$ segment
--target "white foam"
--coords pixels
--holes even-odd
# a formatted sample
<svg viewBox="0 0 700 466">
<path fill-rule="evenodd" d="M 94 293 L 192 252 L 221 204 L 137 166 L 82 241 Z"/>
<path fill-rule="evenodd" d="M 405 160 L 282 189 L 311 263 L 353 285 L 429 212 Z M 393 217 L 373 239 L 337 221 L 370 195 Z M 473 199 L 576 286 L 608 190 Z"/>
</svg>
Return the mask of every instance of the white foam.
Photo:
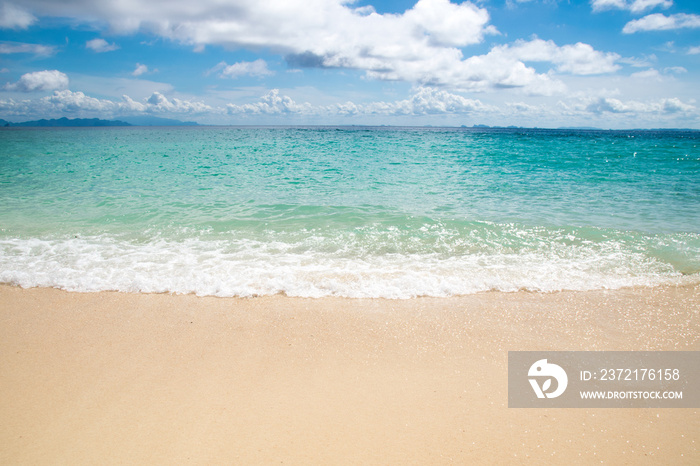
<svg viewBox="0 0 700 466">
<path fill-rule="evenodd" d="M 521 252 L 493 249 L 487 252 L 472 249 L 451 256 L 434 252 L 418 253 L 367 253 L 363 246 L 348 244 L 323 248 L 324 239 L 309 235 L 304 242 L 264 241 L 245 239 L 207 239 L 192 237 L 180 241 L 156 239 L 145 242 L 126 241 L 107 236 L 42 239 L 7 238 L 0 240 L 0 281 L 27 287 L 52 287 L 81 292 L 112 290 L 132 292 L 166 292 L 218 296 L 251 296 L 283 293 L 290 296 L 310 297 L 337 296 L 359 298 L 408 298 L 418 296 L 453 296 L 491 290 L 510 291 L 524 290 L 541 291 L 611 289 L 632 286 L 651 286 L 682 281 L 700 283 L 698 274 L 684 277 L 670 265 L 614 242 L 572 245 L 551 244 Z"/>
</svg>

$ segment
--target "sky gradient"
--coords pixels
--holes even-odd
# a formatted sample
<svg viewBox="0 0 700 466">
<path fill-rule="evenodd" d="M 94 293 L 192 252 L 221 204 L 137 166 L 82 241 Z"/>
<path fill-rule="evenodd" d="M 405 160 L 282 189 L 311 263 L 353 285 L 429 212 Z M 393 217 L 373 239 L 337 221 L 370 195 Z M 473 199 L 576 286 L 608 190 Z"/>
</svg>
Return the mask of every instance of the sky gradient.
<svg viewBox="0 0 700 466">
<path fill-rule="evenodd" d="M 589 2 L 520 0 L 451 3 L 447 0 L 402 1 L 398 0 L 147 0 L 0 0 L 0 117 L 14 122 L 42 118 L 116 118 L 133 115 L 147 115 L 212 124 L 476 125 L 625 128 L 700 128 L 700 7 L 695 0 L 593 0 Z"/>
</svg>

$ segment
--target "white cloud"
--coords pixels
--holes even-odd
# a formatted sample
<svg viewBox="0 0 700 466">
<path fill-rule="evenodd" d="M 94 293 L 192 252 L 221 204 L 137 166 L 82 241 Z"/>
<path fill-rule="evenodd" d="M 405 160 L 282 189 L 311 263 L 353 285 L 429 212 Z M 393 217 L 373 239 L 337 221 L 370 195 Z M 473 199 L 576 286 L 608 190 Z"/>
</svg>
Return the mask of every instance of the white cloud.
<svg viewBox="0 0 700 466">
<path fill-rule="evenodd" d="M 159 92 L 165 95 L 173 95 L 175 89 L 173 85 L 169 83 L 154 81 L 142 77 L 122 76 L 124 77 L 87 75 L 78 73 L 71 73 L 70 80 L 71 88 L 81 91 L 89 95 L 99 95 L 105 98 L 116 99 L 120 99 L 125 93 L 135 99 L 140 100 L 147 98 L 154 92 Z"/>
<path fill-rule="evenodd" d="M 297 101 L 279 90 L 273 90 L 248 103 L 213 106 L 197 100 L 168 96 L 156 91 L 145 99 L 134 99 L 126 95 L 113 99 L 100 99 L 78 92 L 67 90 L 56 91 L 50 96 L 26 100 L 0 99 L 0 113 L 27 119 L 67 116 L 81 117 L 119 118 L 119 116 L 151 114 L 180 118 L 204 119 L 216 124 L 237 123 L 244 121 L 264 122 L 281 121 L 294 123 L 312 121 L 334 124 L 357 121 L 364 122 L 402 121 L 410 124 L 437 121 L 448 124 L 461 124 L 468 121 L 491 124 L 518 124 L 528 126 L 576 126 L 645 127 L 678 126 L 679 122 L 698 122 L 698 110 L 693 99 L 668 98 L 648 99 L 625 99 L 616 96 L 617 90 L 593 89 L 589 92 L 574 92 L 554 100 L 504 101 L 496 105 L 440 89 L 417 86 L 406 99 L 357 103 L 350 101 L 320 105 Z"/>
<path fill-rule="evenodd" d="M 383 67 L 378 64 L 366 71 L 368 78 L 392 81 L 406 81 L 429 87 L 444 87 L 452 90 L 481 92 L 501 88 L 518 88 L 524 92 L 536 94 L 546 94 L 563 91 L 561 83 L 544 74 L 539 74 L 532 68 L 527 66 L 512 55 L 503 53 L 498 47 L 485 55 L 473 56 L 463 59 L 460 51 L 456 49 L 444 50 L 422 60 L 397 61 L 390 67 Z"/>
<path fill-rule="evenodd" d="M 470 99 L 438 89 L 423 87 L 417 87 L 408 99 L 390 102 L 374 102 L 359 104 L 348 102 L 326 106 L 314 106 L 309 103 L 298 103 L 288 96 L 280 94 L 279 90 L 273 89 L 260 98 L 258 102 L 240 105 L 227 104 L 227 112 L 232 115 L 242 114 L 267 115 L 293 114 L 302 115 L 338 115 L 342 116 L 361 115 L 413 116 L 443 114 L 466 114 L 479 111 L 484 111 L 489 108 L 477 100 Z"/>
<path fill-rule="evenodd" d="M 148 99 L 137 101 L 125 95 L 118 102 L 90 97 L 81 92 L 64 91 L 55 91 L 52 95 L 38 99 L 17 101 L 13 99 L 0 100 L 0 111 L 7 115 L 36 116 L 58 115 L 67 113 L 75 115 L 97 115 L 104 118 L 116 114 L 142 114 L 146 113 L 159 114 L 217 114 L 228 113 L 232 115 L 248 114 L 261 115 L 307 114 L 311 115 L 348 114 L 341 109 L 346 105 L 351 105 L 365 113 L 379 113 L 382 105 L 373 104 L 359 107 L 352 103 L 327 107 L 319 106 L 315 107 L 308 103 L 299 104 L 287 96 L 280 95 L 279 90 L 273 90 L 262 96 L 258 102 L 241 105 L 230 104 L 223 108 L 212 107 L 201 102 L 195 102 L 173 98 L 169 99 L 158 92 L 153 93 Z M 390 114 L 396 109 L 404 106 L 404 104 L 384 104 L 384 114 Z"/>
<path fill-rule="evenodd" d="M 264 48 L 285 56 L 291 68 L 313 67 L 360 69 L 370 79 L 408 82 L 418 86 L 441 87 L 454 91 L 485 91 L 504 88 L 518 88 L 524 94 L 550 95 L 566 91 L 563 83 L 545 70 L 539 72 L 524 63 L 531 61 L 552 64 L 555 72 L 582 75 L 613 72 L 618 68 L 616 54 L 600 52 L 583 43 L 559 46 L 550 41 L 537 40 L 498 47 L 485 55 L 465 56 L 464 48 L 482 42 L 485 36 L 498 33 L 481 2 L 452 3 L 448 0 L 418 0 L 413 7 L 400 14 L 380 14 L 370 7 L 354 8 L 351 0 L 232 0 L 225 2 L 218 0 L 153 0 L 146 2 L 125 2 L 121 0 L 72 0 L 68 9 L 63 3 L 50 0 L 23 0 L 24 7 L 45 15 L 66 16 L 88 23 L 97 21 L 108 22 L 115 32 L 128 33 L 146 31 L 202 50 L 207 45 L 255 49 Z M 247 75 L 263 76 L 271 72 L 263 61 L 221 64 L 222 75 L 232 77 Z"/>
<path fill-rule="evenodd" d="M 689 71 L 685 68 L 680 66 L 677 66 L 673 67 L 667 67 L 662 70 L 666 73 L 672 73 L 679 74 L 686 73 Z"/>
<path fill-rule="evenodd" d="M 391 80 L 405 80 L 427 86 L 442 86 L 458 90 L 485 91 L 494 88 L 521 88 L 526 94 L 541 95 L 550 95 L 565 92 L 566 88 L 563 83 L 549 74 L 536 72 L 534 68 L 527 66 L 525 62 L 542 62 L 554 64 L 557 72 L 579 75 L 587 75 L 609 73 L 616 71 L 620 68 L 615 62 L 621 58 L 618 54 L 595 51 L 589 44 L 578 43 L 573 45 L 558 46 L 552 41 L 546 41 L 536 38 L 530 41 L 517 41 L 513 44 L 494 47 L 488 54 L 461 59 L 461 53 L 435 55 L 429 60 L 418 62 L 409 61 L 400 63 L 392 70 L 368 71 L 369 77 Z"/>
<path fill-rule="evenodd" d="M 149 98 L 139 102 L 124 94 L 121 101 L 114 101 L 106 99 L 99 99 L 86 95 L 82 92 L 73 92 L 69 90 L 61 90 L 39 99 L 18 101 L 13 99 L 0 100 L 0 111 L 8 115 L 32 115 L 44 117 L 50 115 L 68 114 L 77 116 L 82 115 L 95 115 L 103 118 L 111 115 L 152 113 L 157 114 L 184 114 L 223 113 L 223 109 L 216 109 L 201 102 L 192 101 L 175 98 L 169 99 L 157 92 L 153 93 Z"/>
<path fill-rule="evenodd" d="M 630 77 L 637 79 L 654 80 L 659 82 L 664 81 L 674 80 L 676 78 L 672 75 L 687 73 L 688 71 L 686 68 L 678 66 L 674 67 L 665 67 L 660 71 L 654 68 L 650 68 L 646 70 L 630 74 Z"/>
<path fill-rule="evenodd" d="M 131 73 L 134 76 L 140 76 L 144 74 L 149 72 L 147 65 L 146 65 L 138 63 L 137 62 L 135 70 Z"/>
<path fill-rule="evenodd" d="M 273 89 L 265 95 L 261 97 L 259 102 L 251 104 L 238 105 L 232 104 L 227 104 L 227 112 L 230 114 L 238 114 L 242 113 L 253 114 L 264 114 L 271 115 L 275 114 L 302 113 L 310 113 L 319 112 L 318 108 L 314 109 L 312 105 L 308 103 L 302 104 L 298 104 L 292 100 L 289 96 L 279 96 L 279 89 Z"/>
<path fill-rule="evenodd" d="M 127 95 L 122 95 L 122 102 L 118 103 L 119 114 L 137 114 L 146 113 L 149 108 L 148 104 L 144 102 L 139 102 L 134 100 Z"/>
<path fill-rule="evenodd" d="M 612 9 L 626 9 L 628 2 L 625 0 L 591 0 L 590 3 L 594 12 L 602 11 Z"/>
<path fill-rule="evenodd" d="M 649 81 L 656 81 L 660 82 L 664 80 L 661 74 L 658 70 L 652 68 L 650 69 L 634 73 L 630 75 L 632 78 L 639 79 L 643 79 Z"/>
<path fill-rule="evenodd" d="M 500 47 L 502 53 L 525 62 L 550 62 L 556 65 L 557 71 L 579 75 L 603 74 L 617 71 L 620 67 L 615 62 L 622 57 L 614 53 L 603 53 L 595 50 L 590 45 L 579 42 L 573 45 L 558 46 L 552 41 L 546 41 L 539 39 L 534 39 L 528 42 L 520 40 L 515 42 L 513 46 L 504 46 Z"/>
<path fill-rule="evenodd" d="M 33 15 L 22 8 L 6 2 L 3 2 L 0 6 L 0 29 L 26 29 L 37 20 Z"/>
<path fill-rule="evenodd" d="M 484 111 L 487 107 L 478 100 L 469 99 L 459 95 L 450 93 L 446 91 L 433 88 L 423 87 L 418 87 L 408 99 L 394 102 L 379 102 L 362 105 L 357 106 L 358 113 L 396 115 L 419 115 L 442 114 L 466 114 L 478 111 Z"/>
<path fill-rule="evenodd" d="M 664 113 L 692 112 L 696 110 L 696 107 L 692 105 L 683 103 L 679 99 L 675 98 L 667 99 L 662 101 L 663 109 Z"/>
<path fill-rule="evenodd" d="M 113 43 L 111 44 L 105 40 L 101 38 L 96 38 L 86 42 L 86 48 L 90 49 L 97 53 L 102 53 L 112 51 L 119 49 L 119 46 Z"/>
<path fill-rule="evenodd" d="M 386 79 L 412 80 L 417 74 L 425 83 L 440 73 L 445 65 L 459 62 L 464 58 L 459 48 L 481 42 L 485 35 L 498 33 L 490 24 L 487 10 L 467 1 L 457 5 L 447 0 L 421 0 L 403 14 L 379 14 L 366 7 L 355 9 L 348 0 L 235 0 L 224 2 L 217 0 L 152 0 L 148 2 L 125 2 L 121 0 L 73 0 L 69 9 L 61 2 L 50 0 L 22 0 L 25 6 L 44 15 L 67 16 L 86 22 L 103 21 L 109 23 L 115 32 L 129 33 L 142 30 L 201 49 L 207 45 L 258 49 L 263 47 L 285 55 L 291 63 L 310 66 L 352 68 L 366 71 L 370 76 Z"/>
<path fill-rule="evenodd" d="M 637 114 L 672 114 L 686 112 L 693 112 L 697 109 L 692 105 L 684 103 L 677 98 L 663 99 L 656 101 L 648 102 L 630 101 L 624 102 L 618 99 L 612 98 L 601 98 L 587 105 L 586 110 L 592 113 Z"/>
<path fill-rule="evenodd" d="M 8 115 L 39 116 L 43 117 L 60 114 L 82 114 L 86 112 L 93 112 L 102 115 L 106 113 L 110 113 L 114 110 L 115 106 L 113 102 L 106 100 L 101 100 L 87 96 L 81 92 L 73 92 L 69 90 L 63 90 L 61 91 L 55 91 L 52 95 L 33 100 L 27 100 L 17 101 L 13 99 L 4 100 L 0 101 L 0 110 Z"/>
<path fill-rule="evenodd" d="M 700 46 L 696 46 L 694 47 L 690 47 L 687 52 L 687 54 L 691 55 L 700 54 Z"/>
<path fill-rule="evenodd" d="M 169 99 L 160 93 L 155 91 L 146 101 L 146 111 L 156 113 L 183 113 L 187 114 L 208 113 L 215 112 L 215 109 L 208 105 L 201 102 L 191 101 L 175 98 Z"/>
<path fill-rule="evenodd" d="M 641 58 L 629 57 L 620 59 L 619 62 L 630 65 L 630 66 L 640 68 L 647 67 L 651 67 L 653 63 L 657 62 L 658 58 L 653 54 L 651 55 L 645 56 Z"/>
<path fill-rule="evenodd" d="M 489 18 L 487 11 L 469 2 L 454 4 L 446 0 L 419 0 L 413 8 L 401 15 L 380 15 L 369 7 L 353 8 L 349 0 L 269 0 L 262 2 L 251 0 L 233 0 L 225 2 L 218 0 L 152 0 L 148 2 L 125 2 L 121 0 L 72 0 L 68 9 L 64 3 L 53 0 L 22 0 L 24 6 L 44 15 L 70 17 L 85 21 L 104 20 L 121 32 L 133 32 L 143 28 L 163 36 L 191 44 L 250 45 L 274 46 L 290 52 L 324 48 L 339 49 L 344 41 L 350 47 L 360 44 L 372 46 L 375 38 L 402 48 L 407 40 L 411 42 L 422 41 L 462 46 L 481 41 L 484 34 L 495 31 L 487 25 Z M 357 30 L 367 33 L 358 37 L 347 37 L 347 31 Z M 397 32 L 397 37 L 387 32 Z"/>
<path fill-rule="evenodd" d="M 42 71 L 23 74 L 16 83 L 9 83 L 4 86 L 6 90 L 23 92 L 46 91 L 60 89 L 64 89 L 68 87 L 69 81 L 67 75 L 57 70 L 45 70 Z"/>
<path fill-rule="evenodd" d="M 252 62 L 240 62 L 229 65 L 225 62 L 220 63 L 209 72 L 219 72 L 220 77 L 236 78 L 244 76 L 262 77 L 272 75 L 275 73 L 268 69 L 267 63 L 263 59 L 259 59 Z"/>
<path fill-rule="evenodd" d="M 114 110 L 115 104 L 108 100 L 102 100 L 88 96 L 81 92 L 73 92 L 69 90 L 55 91 L 53 95 L 42 98 L 41 102 L 48 106 L 52 106 L 54 111 L 61 111 L 71 113 L 82 111 L 102 113 L 110 113 Z"/>
<path fill-rule="evenodd" d="M 542 109 L 538 107 L 522 102 L 510 102 L 505 105 L 514 112 L 522 114 L 528 114 L 541 113 Z"/>
<path fill-rule="evenodd" d="M 484 33 L 496 33 L 495 27 L 485 27 L 489 20 L 487 11 L 467 2 L 458 5 L 452 3 L 448 0 L 419 0 L 414 6 L 403 15 L 403 20 L 416 29 L 418 34 L 434 45 L 449 46 L 462 46 L 480 42 Z"/>
<path fill-rule="evenodd" d="M 700 28 L 700 15 L 692 14 L 685 14 L 681 13 L 668 16 L 659 13 L 648 15 L 639 19 L 628 22 L 621 31 L 626 34 L 630 34 L 642 31 L 648 31 L 671 30 L 685 28 Z"/>
<path fill-rule="evenodd" d="M 20 54 L 25 53 L 40 56 L 49 56 L 56 53 L 56 48 L 53 46 L 49 46 L 38 44 L 22 43 L 5 41 L 0 43 L 0 54 Z"/>
<path fill-rule="evenodd" d="M 666 9 L 673 5 L 673 0 L 636 0 L 632 1 L 624 0 L 591 0 L 591 5 L 594 12 L 596 12 L 613 9 L 627 10 L 633 13 L 640 13 L 658 7 Z"/>
</svg>

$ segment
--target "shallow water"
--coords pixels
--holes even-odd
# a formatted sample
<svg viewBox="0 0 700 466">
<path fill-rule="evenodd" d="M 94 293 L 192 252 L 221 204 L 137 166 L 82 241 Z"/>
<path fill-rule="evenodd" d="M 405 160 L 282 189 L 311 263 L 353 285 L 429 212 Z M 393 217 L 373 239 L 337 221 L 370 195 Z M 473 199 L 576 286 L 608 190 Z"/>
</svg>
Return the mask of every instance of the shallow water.
<svg viewBox="0 0 700 466">
<path fill-rule="evenodd" d="M 204 295 L 241 296 L 284 293 L 295 296 L 405 297 L 458 295 L 484 291 L 595 289 L 680 282 L 700 283 L 700 132 L 668 132 L 434 129 L 422 128 L 236 128 L 220 127 L 8 129 L 0 131 L 0 281 L 25 286 L 51 286 L 80 291 L 109 290 L 192 293 Z"/>
</svg>

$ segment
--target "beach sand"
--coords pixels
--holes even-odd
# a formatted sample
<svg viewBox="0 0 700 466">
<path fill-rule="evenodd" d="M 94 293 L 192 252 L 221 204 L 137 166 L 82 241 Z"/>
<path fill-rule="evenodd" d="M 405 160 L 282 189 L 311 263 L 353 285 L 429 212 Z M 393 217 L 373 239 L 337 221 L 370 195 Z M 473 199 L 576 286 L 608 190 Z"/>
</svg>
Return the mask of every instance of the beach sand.
<svg viewBox="0 0 700 466">
<path fill-rule="evenodd" d="M 82 293 L 0 286 L 0 464 L 413 464 L 528 463 L 700 464 L 700 417 L 697 409 L 508 409 L 507 404 L 507 351 L 514 350 L 700 350 L 700 287 L 635 288 L 612 291 L 540 293 L 486 293 L 454 298 L 419 298 L 406 300 L 266 297 L 244 299 L 107 292 Z"/>
</svg>

